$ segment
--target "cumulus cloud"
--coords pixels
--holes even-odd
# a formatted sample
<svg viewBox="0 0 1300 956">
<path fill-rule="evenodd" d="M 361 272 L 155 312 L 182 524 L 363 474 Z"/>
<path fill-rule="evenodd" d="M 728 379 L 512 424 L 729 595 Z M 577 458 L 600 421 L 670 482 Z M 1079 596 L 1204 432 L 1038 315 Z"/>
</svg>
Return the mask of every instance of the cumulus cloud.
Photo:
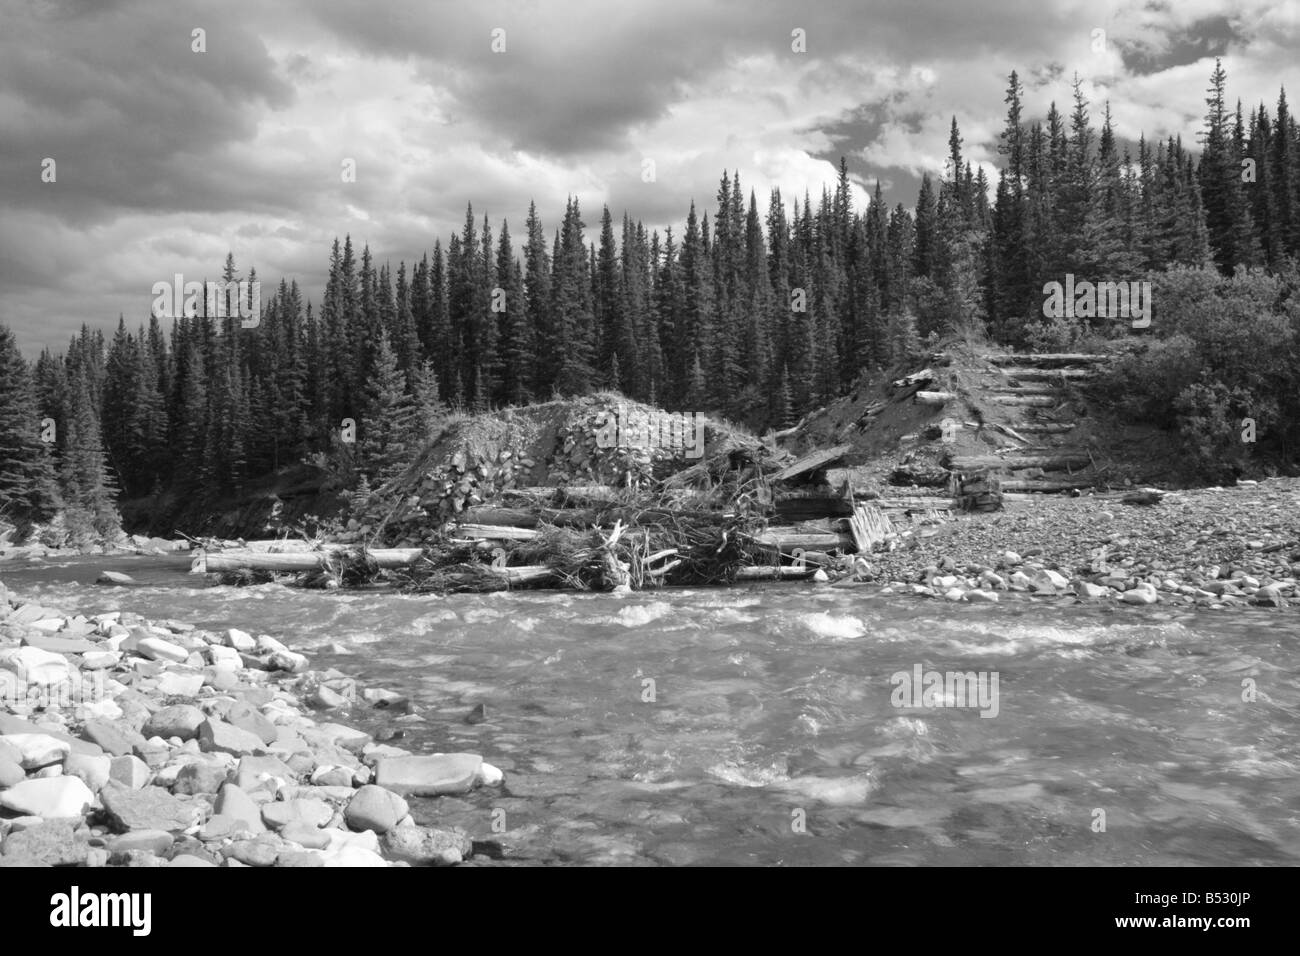
<svg viewBox="0 0 1300 956">
<path fill-rule="evenodd" d="M 992 171 L 1008 72 L 1017 69 L 1026 85 L 1026 117 L 1040 118 L 1053 100 L 1067 112 L 1077 72 L 1099 118 L 1106 99 L 1121 138 L 1179 136 L 1194 144 L 1213 56 L 1223 55 L 1233 98 L 1274 104 L 1280 82 L 1295 87 L 1300 0 L 1015 0 L 981 5 L 922 0 L 903 5 L 827 0 L 809 6 L 785 0 L 662 0 L 613 4 L 603 0 L 493 0 L 471 5 L 423 0 L 290 0 L 272 7 L 250 0 L 225 4 L 0 0 L 0 319 L 14 327 L 24 349 L 61 348 L 79 325 L 147 319 L 151 284 L 179 272 L 199 278 L 217 274 L 227 250 L 267 281 L 295 277 L 318 300 L 332 238 L 348 233 L 381 261 L 413 260 L 462 225 L 467 201 L 498 230 L 506 217 L 517 240 L 531 199 L 551 233 L 569 196 L 577 197 L 592 231 L 604 202 L 655 229 L 681 223 L 690 202 L 711 211 L 722 169 L 736 170 L 764 212 L 771 188 L 793 200 L 832 184 L 840 154 L 847 157 L 858 205 L 880 180 L 888 201 L 911 205 L 921 175 L 942 173 L 951 117 L 958 118 L 968 159 Z M 45 158 L 57 161 L 57 182 L 40 179 Z M 192 50 L 193 30 L 205 30 L 206 53 Z M 792 31 L 801 31 L 807 52 L 792 50 Z M 356 164 L 355 182 L 342 177 L 344 163 Z"/>
</svg>

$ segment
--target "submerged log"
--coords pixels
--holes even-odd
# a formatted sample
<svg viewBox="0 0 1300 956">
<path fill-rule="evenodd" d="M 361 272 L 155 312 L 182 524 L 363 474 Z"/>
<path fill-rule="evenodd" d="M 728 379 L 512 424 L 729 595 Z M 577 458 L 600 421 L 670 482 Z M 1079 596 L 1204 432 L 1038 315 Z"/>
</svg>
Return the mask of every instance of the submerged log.
<svg viewBox="0 0 1300 956">
<path fill-rule="evenodd" d="M 216 553 L 199 552 L 192 564 L 192 573 L 250 570 L 277 571 L 329 570 L 340 553 L 348 549 L 344 546 L 336 546 L 329 550 L 309 552 L 273 553 L 228 550 Z M 420 548 L 367 550 L 365 554 L 377 567 L 387 569 L 411 565 L 422 555 Z"/>
</svg>

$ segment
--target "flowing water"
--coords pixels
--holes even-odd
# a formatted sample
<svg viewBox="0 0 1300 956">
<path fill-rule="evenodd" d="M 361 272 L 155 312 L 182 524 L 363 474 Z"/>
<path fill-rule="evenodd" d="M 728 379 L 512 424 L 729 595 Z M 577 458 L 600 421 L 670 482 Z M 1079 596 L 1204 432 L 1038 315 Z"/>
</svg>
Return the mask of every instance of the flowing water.
<svg viewBox="0 0 1300 956">
<path fill-rule="evenodd" d="M 398 744 L 420 752 L 474 750 L 507 771 L 506 789 L 416 803 L 417 819 L 464 826 L 502 861 L 602 864 L 1297 865 L 1300 854 L 1300 615 L 1018 604 L 960 605 L 789 583 L 748 589 L 683 589 L 618 598 L 599 594 L 520 592 L 493 595 L 403 596 L 382 592 L 325 593 L 280 587 L 196 587 L 185 558 L 81 559 L 60 565 L 7 566 L 0 577 L 25 597 L 86 614 L 119 608 L 211 628 L 234 626 L 279 637 L 325 666 L 412 697 L 423 720 L 356 711 L 345 720 L 374 732 L 405 731 Z M 906 707 L 891 676 L 923 671 L 996 674 L 996 714 L 941 695 L 933 707 Z M 93 586 L 98 569 L 126 570 L 145 585 L 131 590 Z M 462 719 L 481 702 L 488 720 L 471 726 Z M 331 653 L 335 641 L 354 653 Z"/>
</svg>

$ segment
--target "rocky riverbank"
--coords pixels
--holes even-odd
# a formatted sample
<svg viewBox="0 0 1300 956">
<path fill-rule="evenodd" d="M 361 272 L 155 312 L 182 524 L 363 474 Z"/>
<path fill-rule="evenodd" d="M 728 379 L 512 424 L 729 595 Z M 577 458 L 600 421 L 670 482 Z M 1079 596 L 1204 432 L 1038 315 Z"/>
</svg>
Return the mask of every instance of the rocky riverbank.
<svg viewBox="0 0 1300 956">
<path fill-rule="evenodd" d="M 379 688 L 362 689 L 336 671 L 314 672 L 306 658 L 268 635 L 255 637 L 236 628 L 213 634 L 176 621 L 151 622 L 125 611 L 81 617 L 23 601 L 0 586 L 0 866 L 310 866 L 453 865 L 472 856 L 470 833 L 415 823 L 408 800 L 502 785 L 503 773 L 472 753 L 418 755 L 377 741 L 361 730 L 328 719 L 331 713 L 402 706 L 399 696 Z"/>
<path fill-rule="evenodd" d="M 1045 497 L 1002 513 L 972 515 L 925 527 L 900 549 L 853 557 L 853 572 L 839 584 L 877 584 L 885 593 L 910 593 L 953 601 L 994 602 L 1005 596 L 1139 604 L 1165 604 L 1220 609 L 1245 606 L 1284 608 L 1300 601 L 1300 479 L 1287 478 L 1167 494 L 1156 503 L 1139 506 L 1104 497 Z"/>
</svg>

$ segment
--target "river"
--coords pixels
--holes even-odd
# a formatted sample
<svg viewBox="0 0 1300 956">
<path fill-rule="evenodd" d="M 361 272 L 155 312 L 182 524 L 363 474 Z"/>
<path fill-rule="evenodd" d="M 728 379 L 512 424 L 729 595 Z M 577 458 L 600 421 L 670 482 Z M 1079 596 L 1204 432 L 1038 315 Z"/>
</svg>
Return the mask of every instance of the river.
<svg viewBox="0 0 1300 956">
<path fill-rule="evenodd" d="M 416 705 L 418 718 L 361 708 L 339 719 L 374 732 L 405 734 L 393 743 L 419 752 L 471 750 L 507 771 L 506 789 L 414 803 L 417 819 L 466 828 L 503 862 L 656 865 L 1297 865 L 1300 857 L 1300 615 L 1265 611 L 1207 612 L 1030 604 L 960 605 L 801 584 L 735 589 L 680 589 L 622 597 L 536 591 L 447 597 L 196 585 L 185 556 L 97 559 L 0 567 L 0 579 L 27 598 L 84 614 L 120 609 L 215 629 L 231 626 L 273 635 L 363 683 L 407 694 Z M 996 689 L 995 706 L 900 706 L 898 674 L 911 674 L 976 671 Z M 103 588 L 92 581 L 105 568 L 128 572 L 143 584 L 135 589 Z M 480 702 L 488 719 L 473 725 L 463 719 Z"/>
</svg>

